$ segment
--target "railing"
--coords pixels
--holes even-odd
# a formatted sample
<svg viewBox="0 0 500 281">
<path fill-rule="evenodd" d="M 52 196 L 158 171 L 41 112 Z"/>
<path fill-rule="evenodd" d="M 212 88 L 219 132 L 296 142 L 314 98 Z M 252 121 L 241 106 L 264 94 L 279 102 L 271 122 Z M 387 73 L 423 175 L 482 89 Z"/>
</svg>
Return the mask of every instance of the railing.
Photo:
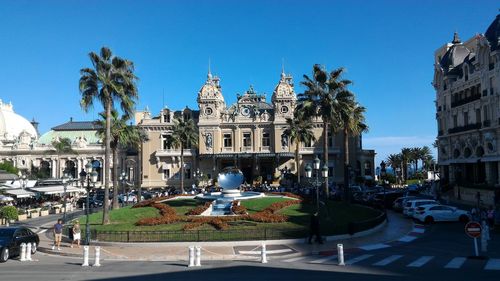
<svg viewBox="0 0 500 281">
<path fill-rule="evenodd" d="M 164 149 L 160 150 L 157 150 L 155 154 L 155 156 L 180 156 L 181 152 L 181 150 L 179 149 Z M 195 154 L 195 150 L 193 149 L 184 149 L 184 155 L 187 156 L 191 156 Z"/>
<path fill-rule="evenodd" d="M 482 127 L 482 123 L 474 123 L 476 124 L 471 124 L 463 126 L 461 126 L 449 129 L 448 132 L 449 134 L 462 132 L 472 130 L 479 129 Z"/>
<path fill-rule="evenodd" d="M 481 94 L 476 94 L 465 98 L 458 100 L 452 102 L 451 105 L 452 108 L 455 107 L 469 103 L 473 101 L 479 100 L 481 98 Z"/>
</svg>

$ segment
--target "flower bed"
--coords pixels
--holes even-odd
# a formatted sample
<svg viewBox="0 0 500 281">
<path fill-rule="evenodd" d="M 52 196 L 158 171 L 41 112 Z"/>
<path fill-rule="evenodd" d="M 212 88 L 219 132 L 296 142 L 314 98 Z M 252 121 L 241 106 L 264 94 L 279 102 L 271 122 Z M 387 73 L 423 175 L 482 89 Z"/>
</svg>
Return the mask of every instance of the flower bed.
<svg viewBox="0 0 500 281">
<path fill-rule="evenodd" d="M 247 215 L 248 213 L 248 212 L 246 207 L 241 205 L 240 202 L 241 201 L 233 201 L 232 204 L 231 211 L 236 215 Z"/>
<path fill-rule="evenodd" d="M 210 208 L 211 204 L 210 202 L 206 202 L 204 205 L 196 207 L 190 210 L 185 214 L 188 216 L 200 215 L 204 212 L 209 208 Z"/>
</svg>

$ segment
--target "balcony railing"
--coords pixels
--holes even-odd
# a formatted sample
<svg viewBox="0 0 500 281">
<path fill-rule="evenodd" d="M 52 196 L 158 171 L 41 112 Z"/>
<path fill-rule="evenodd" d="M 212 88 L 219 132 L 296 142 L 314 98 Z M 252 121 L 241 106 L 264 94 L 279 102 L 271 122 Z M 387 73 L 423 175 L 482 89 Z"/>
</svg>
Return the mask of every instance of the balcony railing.
<svg viewBox="0 0 500 281">
<path fill-rule="evenodd" d="M 471 96 L 458 100 L 452 102 L 451 105 L 452 108 L 466 104 L 480 99 L 481 98 L 481 94 L 476 94 Z"/>
<path fill-rule="evenodd" d="M 476 124 L 471 124 L 463 126 L 452 128 L 448 130 L 449 135 L 450 134 L 463 132 L 473 130 L 479 129 L 483 126 L 482 125 L 481 123 L 474 123 Z"/>
<path fill-rule="evenodd" d="M 181 152 L 181 150 L 179 149 L 164 149 L 160 150 L 157 150 L 155 154 L 157 156 L 180 156 Z M 184 149 L 184 155 L 186 156 L 190 156 L 195 155 L 195 149 Z"/>
<path fill-rule="evenodd" d="M 490 127 L 491 123 L 491 121 L 489 120 L 484 120 L 483 123 L 483 127 Z"/>
</svg>

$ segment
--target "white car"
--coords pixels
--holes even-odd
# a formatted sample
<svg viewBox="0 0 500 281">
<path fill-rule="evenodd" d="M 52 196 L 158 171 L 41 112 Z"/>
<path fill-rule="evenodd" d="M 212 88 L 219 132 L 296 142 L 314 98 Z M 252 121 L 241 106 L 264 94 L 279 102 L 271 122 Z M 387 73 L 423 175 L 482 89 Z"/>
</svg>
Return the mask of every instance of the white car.
<svg viewBox="0 0 500 281">
<path fill-rule="evenodd" d="M 418 220 L 425 223 L 430 223 L 440 221 L 459 221 L 464 223 L 470 221 L 470 216 L 469 212 L 459 209 L 455 207 L 443 205 L 437 205 L 424 205 L 416 208 L 415 212 L 413 217 Z"/>
<path fill-rule="evenodd" d="M 431 199 L 415 199 L 413 200 L 409 200 L 405 202 L 403 210 L 403 215 L 407 216 L 408 217 L 412 217 L 415 209 L 420 206 L 432 204 L 438 204 L 440 203 L 436 201 Z"/>
</svg>

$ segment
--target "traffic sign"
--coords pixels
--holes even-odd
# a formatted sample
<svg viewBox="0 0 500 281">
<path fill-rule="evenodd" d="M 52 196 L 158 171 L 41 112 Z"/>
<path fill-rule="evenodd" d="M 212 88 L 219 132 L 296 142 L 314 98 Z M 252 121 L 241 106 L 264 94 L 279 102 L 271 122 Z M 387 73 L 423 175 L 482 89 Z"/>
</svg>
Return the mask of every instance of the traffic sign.
<svg viewBox="0 0 500 281">
<path fill-rule="evenodd" d="M 468 236 L 472 238 L 477 238 L 481 236 L 481 233 L 482 229 L 481 224 L 477 222 L 471 221 L 472 222 L 468 222 L 465 227 L 465 231 Z"/>
</svg>

